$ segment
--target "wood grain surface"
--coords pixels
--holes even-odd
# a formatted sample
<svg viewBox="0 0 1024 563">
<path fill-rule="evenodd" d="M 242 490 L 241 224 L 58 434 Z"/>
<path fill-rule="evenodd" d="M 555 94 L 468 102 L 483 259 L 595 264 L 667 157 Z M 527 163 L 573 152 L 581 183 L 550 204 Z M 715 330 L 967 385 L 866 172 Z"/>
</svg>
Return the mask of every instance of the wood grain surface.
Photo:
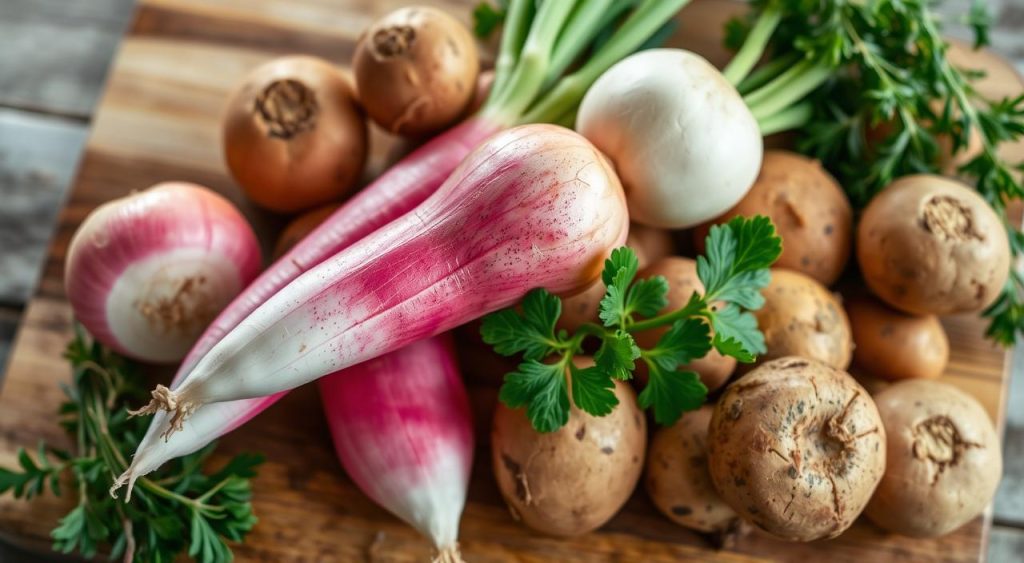
<svg viewBox="0 0 1024 563">
<path fill-rule="evenodd" d="M 248 69 L 278 54 L 309 51 L 343 64 L 348 60 L 359 31 L 377 16 L 408 2 L 401 0 L 339 2 L 331 0 L 146 0 L 139 5 L 134 23 L 117 56 L 68 205 L 64 209 L 36 297 L 29 304 L 0 397 L 0 466 L 13 464 L 15 448 L 45 439 L 59 444 L 66 441 L 53 416 L 61 397 L 57 384 L 70 376 L 61 354 L 71 334 L 70 313 L 62 291 L 62 263 L 72 232 L 90 210 L 103 202 L 163 180 L 187 180 L 207 185 L 234 200 L 255 226 L 267 248 L 286 219 L 259 211 L 244 201 L 222 167 L 217 120 L 229 90 Z M 254 485 L 254 506 L 260 521 L 245 543 L 234 548 L 240 560 L 300 561 L 426 561 L 431 554 L 428 542 L 361 494 L 342 472 L 331 449 L 328 432 L 312 386 L 295 391 L 260 417 L 222 440 L 221 457 L 241 451 L 262 451 L 268 459 Z M 755 531 L 731 540 L 725 549 L 716 550 L 708 539 L 676 526 L 658 514 L 639 489 L 621 513 L 599 531 L 574 540 L 543 537 L 514 522 L 499 497 L 482 444 L 478 454 L 460 537 L 467 561 L 674 561 L 679 559 L 729 561 L 784 560 L 875 561 L 932 560 L 973 561 L 983 558 L 990 518 L 987 514 L 942 539 L 916 540 L 888 534 L 863 521 L 835 540 L 805 544 L 785 543 Z M 973 316 L 946 319 L 945 325 L 954 346 L 945 379 L 977 397 L 995 421 L 1003 421 L 1007 354 L 982 340 L 983 323 Z M 4 539 L 31 549 L 46 550 L 54 523 L 68 508 L 68 500 L 43 497 L 30 504 L 0 497 L 0 532 Z M 688 44 L 716 59 L 720 23 L 736 7 L 721 0 L 702 0 L 684 10 L 674 44 Z M 472 378 L 471 388 L 481 430 L 487 428 L 495 390 L 481 378 Z M 369 175 L 383 167 L 393 140 L 375 131 Z M 467 22 L 471 1 L 432 1 Z"/>
</svg>

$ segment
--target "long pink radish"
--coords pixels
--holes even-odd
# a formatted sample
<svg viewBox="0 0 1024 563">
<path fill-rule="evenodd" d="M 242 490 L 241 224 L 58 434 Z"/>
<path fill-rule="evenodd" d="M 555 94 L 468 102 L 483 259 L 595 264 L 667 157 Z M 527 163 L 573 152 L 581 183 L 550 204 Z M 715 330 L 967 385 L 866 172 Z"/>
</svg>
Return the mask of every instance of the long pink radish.
<svg viewBox="0 0 1024 563">
<path fill-rule="evenodd" d="M 397 164 L 332 215 L 328 221 L 264 273 L 213 322 L 188 355 L 171 384 L 174 389 L 214 345 L 272 295 L 307 270 L 422 202 L 444 181 L 462 158 L 488 135 L 524 119 L 522 112 L 536 104 L 559 108 L 557 112 L 535 114 L 527 121 L 557 118 L 577 104 L 588 86 L 609 66 L 638 47 L 683 5 L 687 0 L 667 0 L 640 4 L 615 34 L 586 65 L 562 81 L 573 86 L 566 91 L 541 87 L 566 71 L 567 65 L 535 66 L 535 72 L 546 76 L 545 81 L 533 80 L 509 83 L 521 51 L 538 55 L 551 48 L 564 23 L 577 39 L 572 49 L 560 51 L 564 63 L 586 50 L 606 21 L 597 15 L 606 13 L 607 3 L 592 2 L 585 9 L 555 17 L 540 14 L 531 21 L 528 6 L 531 0 L 511 0 L 495 80 L 514 86 L 515 96 L 506 88 L 492 87 L 487 105 L 477 115 L 428 143 Z M 239 426 L 281 398 L 274 396 L 213 404 L 197 409 L 186 425 L 157 448 L 152 447 L 169 422 L 167 412 L 157 412 L 139 449 L 148 453 L 132 459 L 135 474 L 146 474 L 170 459 L 190 453 Z M 549 3 L 544 14 L 564 11 L 560 3 Z"/>
<path fill-rule="evenodd" d="M 471 118 L 430 141 L 403 159 L 333 213 L 326 221 L 278 260 L 232 301 L 208 327 L 188 354 L 176 374 L 171 387 L 178 385 L 201 358 L 222 338 L 265 301 L 303 273 L 414 208 L 437 190 L 466 155 L 488 136 L 503 127 L 483 118 Z M 195 413 L 181 431 L 172 436 L 152 455 L 133 461 L 140 475 L 148 473 L 169 460 L 198 450 L 206 444 L 243 424 L 281 398 L 284 392 L 270 396 L 208 405 Z M 167 424 L 168 412 L 157 412 L 142 444 L 156 442 L 158 430 Z"/>
<path fill-rule="evenodd" d="M 149 458 L 167 459 L 158 436 L 171 434 L 200 405 L 271 395 L 367 360 L 514 303 L 530 289 L 540 286 L 559 294 L 581 289 L 598 275 L 604 256 L 624 240 L 629 223 L 621 187 L 605 158 L 582 137 L 567 129 L 545 125 L 526 125 L 497 134 L 471 153 L 439 190 L 416 209 L 307 272 L 265 302 L 200 359 L 174 391 L 159 386 L 149 407 L 174 413 L 158 430 L 151 429 L 119 483 L 130 482 L 154 464 Z"/>
<path fill-rule="evenodd" d="M 417 342 L 393 352 L 322 378 L 317 383 L 337 454 L 345 471 L 367 496 L 430 538 L 439 552 L 438 561 L 458 561 L 458 528 L 466 497 L 474 448 L 471 416 L 467 394 L 457 368 L 451 338 L 446 334 Z"/>
</svg>

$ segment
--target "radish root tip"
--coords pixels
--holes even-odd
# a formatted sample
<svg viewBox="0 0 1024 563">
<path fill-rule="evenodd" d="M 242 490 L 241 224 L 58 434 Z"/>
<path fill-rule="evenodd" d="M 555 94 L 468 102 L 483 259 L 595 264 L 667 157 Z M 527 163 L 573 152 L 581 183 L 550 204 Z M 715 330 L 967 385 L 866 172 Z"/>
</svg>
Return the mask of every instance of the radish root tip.
<svg viewBox="0 0 1024 563">
<path fill-rule="evenodd" d="M 130 416 L 140 416 L 165 411 L 171 413 L 171 418 L 166 429 L 161 434 L 165 441 L 175 432 L 183 429 L 184 422 L 196 409 L 196 405 L 188 401 L 183 401 L 170 389 L 162 385 L 158 385 L 151 393 L 152 398 L 150 402 L 142 408 L 128 411 Z"/>
<path fill-rule="evenodd" d="M 433 558 L 432 563 L 464 563 L 457 543 L 454 543 L 446 547 L 440 549 L 436 557 Z"/>
</svg>

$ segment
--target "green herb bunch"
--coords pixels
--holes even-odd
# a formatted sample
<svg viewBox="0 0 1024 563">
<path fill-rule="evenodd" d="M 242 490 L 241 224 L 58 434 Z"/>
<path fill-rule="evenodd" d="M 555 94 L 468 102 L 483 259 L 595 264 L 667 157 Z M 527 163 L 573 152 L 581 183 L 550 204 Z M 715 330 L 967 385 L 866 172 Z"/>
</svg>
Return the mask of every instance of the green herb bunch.
<svg viewBox="0 0 1024 563">
<path fill-rule="evenodd" d="M 735 83 L 748 102 L 759 89 L 763 99 L 784 97 L 795 90 L 808 92 L 801 102 L 789 110 L 785 128 L 799 130 L 798 150 L 820 159 L 841 182 L 855 206 L 861 207 L 896 178 L 909 174 L 942 172 L 940 140 L 951 145 L 953 155 L 965 153 L 972 135 L 980 140 L 980 151 L 957 170 L 959 175 L 973 186 L 1003 218 L 1014 255 L 1024 252 L 1024 235 L 1007 214 L 1007 203 L 1024 195 L 1019 174 L 1023 163 L 1008 162 L 997 153 L 1001 145 L 1024 137 L 1024 94 L 1004 100 L 988 100 L 971 85 L 983 72 L 955 67 L 947 57 L 949 46 L 941 34 L 941 23 L 931 9 L 930 0 L 754 0 L 750 17 L 731 22 L 727 29 L 727 45 L 740 50 L 736 57 L 753 62 L 767 55 L 763 65 Z M 991 319 L 987 334 L 1001 343 L 1012 344 L 1017 333 L 1024 332 L 1024 279 L 1014 270 L 1001 298 L 984 313 Z M 983 0 L 976 0 L 966 19 L 975 31 L 975 48 L 987 44 L 989 20 Z"/>
<path fill-rule="evenodd" d="M 708 392 L 695 373 L 678 367 L 704 356 L 712 347 L 743 362 L 752 362 L 766 347 L 752 312 L 765 302 L 759 291 L 770 282 L 769 268 L 781 252 L 781 242 L 770 220 L 760 215 L 751 219 L 738 217 L 726 224 L 712 227 L 707 238 L 707 255 L 697 258 L 697 273 L 706 290 L 703 295 L 695 292 L 681 309 L 659 314 L 667 305 L 668 282 L 662 275 L 637 280 L 638 260 L 629 247 L 615 249 L 605 263 L 601 278 L 607 288 L 598 312 L 602 324 L 586 323 L 573 334 L 554 328 L 561 313 L 561 300 L 543 289 L 532 290 L 521 303 L 521 312 L 511 308 L 485 316 L 481 330 L 483 340 L 504 356 L 522 354 L 524 360 L 515 372 L 506 375 L 498 398 L 510 408 L 524 407 L 534 428 L 544 433 L 556 430 L 568 422 L 571 401 L 578 408 L 594 416 L 608 415 L 617 404 L 613 379 L 630 380 L 639 360 L 648 366 L 648 383 L 638 397 L 639 406 L 652 409 L 657 423 L 672 425 L 684 411 L 699 408 Z M 641 349 L 632 334 L 662 326 L 670 327 L 652 349 Z M 582 353 L 587 339 L 599 340 L 593 367 L 579 368 L 572 359 Z"/>
<path fill-rule="evenodd" d="M 56 496 L 62 495 L 61 477 L 69 475 L 78 502 L 51 533 L 55 550 L 65 553 L 76 552 L 88 559 L 103 551 L 112 559 L 171 562 L 183 551 L 199 562 L 221 562 L 233 559 L 227 541 L 241 541 L 256 522 L 250 502 L 250 481 L 262 460 L 261 456 L 241 454 L 213 473 L 203 473 L 203 466 L 216 444 L 168 463 L 160 470 L 139 480 L 129 503 L 113 498 L 108 492 L 115 478 L 122 473 L 148 426 L 148 417 L 129 417 L 127 407 L 145 398 L 147 392 L 126 361 L 95 342 L 89 343 L 82 329 L 76 326 L 76 335 L 64 352 L 74 371 L 71 384 L 62 387 L 68 399 L 60 406 L 61 423 L 74 445 L 70 450 L 39 444 L 34 456 L 22 448 L 18 453 L 18 469 L 0 468 L 0 494 L 10 491 L 17 498 L 30 499 L 48 489 Z"/>
</svg>

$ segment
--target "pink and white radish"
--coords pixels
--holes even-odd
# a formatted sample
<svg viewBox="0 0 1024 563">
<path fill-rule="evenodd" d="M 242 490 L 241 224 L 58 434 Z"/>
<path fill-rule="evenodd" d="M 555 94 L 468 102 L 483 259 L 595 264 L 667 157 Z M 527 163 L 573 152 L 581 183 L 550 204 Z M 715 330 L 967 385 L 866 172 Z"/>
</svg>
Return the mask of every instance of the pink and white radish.
<svg viewBox="0 0 1024 563">
<path fill-rule="evenodd" d="M 171 384 L 178 386 L 207 352 L 256 308 L 304 272 L 419 205 L 444 182 L 464 157 L 487 137 L 518 122 L 556 120 L 577 105 L 589 85 L 612 64 L 637 48 L 679 10 L 688 0 L 665 0 L 638 4 L 616 32 L 583 67 L 575 70 L 551 90 L 543 87 L 564 74 L 569 65 L 536 64 L 546 48 L 563 45 L 557 54 L 561 61 L 571 61 L 574 53 L 583 53 L 597 36 L 605 20 L 591 15 L 606 12 L 610 2 L 587 2 L 578 11 L 566 12 L 558 2 L 546 3 L 543 17 L 529 18 L 531 0 L 511 0 L 493 86 L 486 103 L 474 116 L 437 137 L 410 154 L 341 206 L 327 221 L 261 275 L 219 315 L 189 353 Z M 168 460 L 195 451 L 212 440 L 240 426 L 279 399 L 280 395 L 207 405 L 197 409 L 183 429 L 159 444 L 159 436 L 167 426 L 169 413 L 161 411 L 156 414 L 139 449 L 148 453 L 135 458 L 132 463 L 138 475 L 148 473 Z M 520 59 L 543 79 L 509 83 Z M 555 41 L 561 30 L 558 22 L 567 18 L 576 41 Z M 616 3 L 615 15 L 632 6 Z M 515 39 L 530 36 L 526 42 Z"/>
<path fill-rule="evenodd" d="M 735 205 L 751 188 L 761 166 L 763 143 L 758 122 L 734 87 L 709 62 L 697 55 L 680 49 L 650 49 L 627 57 L 607 70 L 587 92 L 580 105 L 576 128 L 613 161 L 626 191 L 631 219 L 637 222 L 659 228 L 687 228 L 717 217 Z"/>
<path fill-rule="evenodd" d="M 459 561 L 457 542 L 459 523 L 466 499 L 474 446 L 469 401 L 457 367 L 450 337 L 443 335 L 417 342 L 398 350 L 320 379 L 320 393 L 338 457 L 345 471 L 367 496 L 430 538 L 440 553 L 437 561 Z"/>
<path fill-rule="evenodd" d="M 184 419 L 202 405 L 271 395 L 367 360 L 514 303 L 530 289 L 540 286 L 558 294 L 576 292 L 597 277 L 607 252 L 625 240 L 628 221 L 622 189 L 605 158 L 586 140 L 569 130 L 549 125 L 526 125 L 493 136 L 469 156 L 435 194 L 411 212 L 306 273 L 265 302 L 191 367 L 188 376 L 173 391 L 159 385 L 147 410 L 172 412 L 170 419 L 157 419 L 161 426 L 147 433 L 130 467 L 117 483 L 130 482 L 168 458 L 159 439 L 183 428 Z M 188 429 L 195 441 L 172 447 L 179 452 L 210 436 L 210 426 Z M 226 422 L 237 427 L 238 416 Z"/>
<path fill-rule="evenodd" d="M 261 263 L 259 244 L 249 224 L 232 204 L 215 192 L 197 185 L 177 182 L 161 184 L 100 206 L 85 219 L 71 240 L 65 264 L 65 290 L 76 317 L 98 341 L 127 356 L 149 362 L 173 362 L 181 360 L 213 318 L 258 274 Z"/>
</svg>

